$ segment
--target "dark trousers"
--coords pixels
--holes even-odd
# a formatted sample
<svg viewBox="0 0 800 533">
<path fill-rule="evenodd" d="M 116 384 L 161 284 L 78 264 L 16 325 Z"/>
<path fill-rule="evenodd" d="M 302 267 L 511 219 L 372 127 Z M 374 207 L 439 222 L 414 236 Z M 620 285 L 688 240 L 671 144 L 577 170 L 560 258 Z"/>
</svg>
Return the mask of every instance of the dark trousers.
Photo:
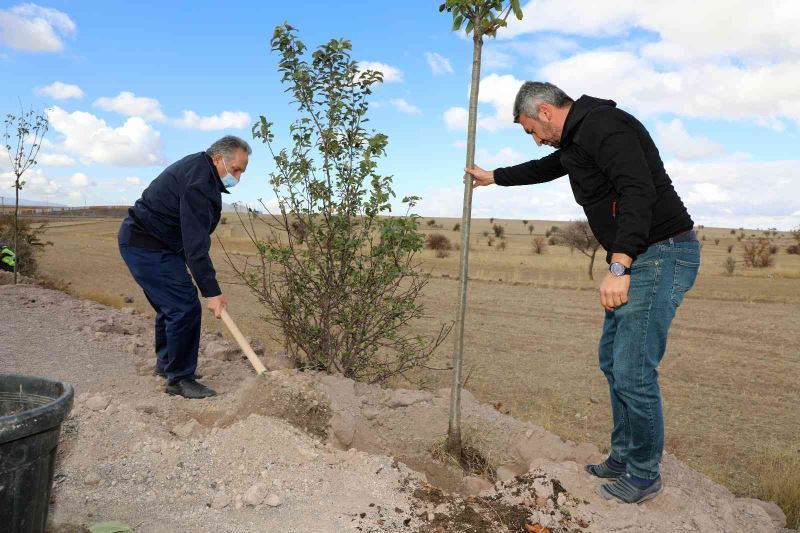
<svg viewBox="0 0 800 533">
<path fill-rule="evenodd" d="M 155 338 L 156 368 L 165 372 L 169 384 L 194 377 L 197 366 L 202 310 L 196 289 L 189 274 L 184 260 L 181 256 L 170 251 L 145 249 L 119 242 L 120 252 L 133 277 L 143 290 L 148 301 L 156 312 L 155 325 Z"/>
</svg>

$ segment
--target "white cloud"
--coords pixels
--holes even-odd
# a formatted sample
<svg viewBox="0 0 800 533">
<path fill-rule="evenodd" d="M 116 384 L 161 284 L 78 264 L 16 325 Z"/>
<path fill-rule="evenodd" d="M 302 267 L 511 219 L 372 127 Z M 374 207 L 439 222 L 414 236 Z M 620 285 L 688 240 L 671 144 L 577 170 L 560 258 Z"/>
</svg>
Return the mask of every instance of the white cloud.
<svg viewBox="0 0 800 533">
<path fill-rule="evenodd" d="M 363 72 L 367 70 L 378 71 L 383 74 L 383 83 L 394 83 L 403 81 L 403 72 L 397 68 L 384 63 L 371 61 L 359 61 L 358 63 L 359 71 Z"/>
<path fill-rule="evenodd" d="M 397 99 L 392 99 L 388 102 L 399 111 L 406 114 L 421 115 L 422 111 L 418 107 L 413 105 L 409 103 L 405 100 L 401 98 L 395 98 Z"/>
<path fill-rule="evenodd" d="M 57 100 L 61 100 L 75 98 L 83 98 L 84 93 L 78 85 L 68 84 L 58 81 L 56 81 L 50 85 L 43 87 L 37 88 L 35 92 L 40 95 L 48 96 Z"/>
<path fill-rule="evenodd" d="M 76 160 L 68 155 L 55 153 L 40 153 L 36 159 L 38 164 L 47 166 L 66 167 L 73 166 L 77 164 Z"/>
<path fill-rule="evenodd" d="M 133 176 L 131 177 L 126 177 L 125 180 L 127 184 L 134 185 L 138 185 L 142 184 L 140 178 Z"/>
<path fill-rule="evenodd" d="M 27 3 L 0 10 L 0 42 L 14 49 L 36 52 L 55 52 L 63 49 L 62 37 L 73 35 L 76 31 L 75 24 L 68 15 L 55 9 L 41 7 L 32 3 Z"/>
<path fill-rule="evenodd" d="M 704 162 L 666 161 L 665 166 L 685 204 L 696 223 L 727 227 L 776 227 L 787 229 L 800 224 L 800 218 L 796 199 L 800 194 L 800 181 L 796 178 L 800 173 L 800 160 L 754 161 L 737 154 L 721 160 Z"/>
<path fill-rule="evenodd" d="M 21 192 L 21 196 L 25 198 L 35 197 L 37 195 L 53 195 L 61 192 L 61 187 L 56 181 L 45 176 L 40 168 L 34 168 L 29 170 L 24 174 L 22 179 L 25 183 Z M 6 191 L 13 187 L 15 180 L 15 175 L 11 172 L 0 173 L 0 189 Z"/>
<path fill-rule="evenodd" d="M 692 137 L 686 130 L 681 120 L 676 118 L 667 123 L 658 123 L 656 126 L 656 135 L 658 139 L 660 148 L 682 160 L 693 160 L 702 159 L 718 155 L 724 153 L 724 147 L 720 144 L 703 137 Z"/>
<path fill-rule="evenodd" d="M 490 70 L 503 70 L 511 68 L 514 64 L 514 60 L 511 55 L 495 48 L 486 47 L 481 56 L 481 65 L 483 69 Z"/>
<path fill-rule="evenodd" d="M 800 24 L 800 11 L 795 0 L 768 0 L 759 4 L 748 0 L 674 0 L 670 2 L 643 2 L 636 0 L 616 0 L 612 9 L 597 9 L 597 2 L 593 0 L 574 0 L 565 3 L 558 0 L 532 0 L 522 7 L 526 15 L 521 21 L 513 20 L 509 22 L 509 27 L 497 34 L 500 39 L 509 39 L 523 34 L 547 31 L 577 35 L 594 36 L 622 35 L 635 27 L 657 34 L 661 38 L 648 49 L 648 56 L 673 61 L 689 61 L 701 58 L 725 57 L 766 58 L 797 57 L 800 53 L 800 34 L 795 30 Z"/>
<path fill-rule="evenodd" d="M 98 107 L 106 111 L 115 112 L 126 116 L 137 117 L 147 120 L 163 122 L 167 119 L 162 112 L 160 104 L 158 100 L 146 97 L 137 97 L 133 92 L 127 91 L 123 91 L 114 97 L 101 97 L 94 102 L 93 106 Z"/>
<path fill-rule="evenodd" d="M 513 118 L 513 104 L 516 94 L 523 82 L 510 75 L 491 74 L 481 80 L 478 101 L 482 103 L 487 103 L 494 108 L 492 114 L 482 114 L 479 106 L 478 120 L 477 127 L 489 131 L 496 131 L 500 129 L 514 127 Z M 447 128 L 453 130 L 467 130 L 468 110 L 462 107 L 450 107 L 444 113 L 443 118 Z"/>
<path fill-rule="evenodd" d="M 239 111 L 225 111 L 217 115 L 207 116 L 203 117 L 192 111 L 183 111 L 182 118 L 173 121 L 174 125 L 182 128 L 193 129 L 198 129 L 204 131 L 227 129 L 239 129 L 247 127 L 251 122 L 249 114 Z"/>
<path fill-rule="evenodd" d="M 709 226 L 762 228 L 775 227 L 785 230 L 800 226 L 800 210 L 795 200 L 800 194 L 800 160 L 754 161 L 737 154 L 721 160 L 699 162 L 681 161 L 666 161 L 666 168 L 695 223 Z M 531 219 L 569 220 L 585 216 L 574 201 L 567 177 L 546 184 L 514 188 L 493 186 L 474 189 L 473 216 L 482 218 L 495 217 Z M 439 179 L 437 185 L 424 190 L 421 194 L 423 199 L 416 212 L 429 216 L 460 217 L 463 189 L 460 174 L 456 173 L 445 182 Z M 509 164 L 499 160 L 505 157 L 513 158 L 513 149 L 504 149 L 495 154 L 487 154 L 502 165 Z"/>
<path fill-rule="evenodd" d="M 431 69 L 433 75 L 452 74 L 455 72 L 447 58 L 435 52 L 425 52 L 426 61 Z"/>
<path fill-rule="evenodd" d="M 782 120 L 789 119 L 800 124 L 800 93 L 794 89 L 800 85 L 800 60 L 750 68 L 731 65 L 704 64 L 664 71 L 658 70 L 631 52 L 600 50 L 583 53 L 547 65 L 541 69 L 540 76 L 558 85 L 568 93 L 576 96 L 585 93 L 601 97 L 612 97 L 624 107 L 632 108 L 643 115 L 675 114 L 691 117 L 730 120 L 749 120 L 778 129 L 783 128 Z"/>
<path fill-rule="evenodd" d="M 478 149 L 475 160 L 477 165 L 487 169 L 510 166 L 518 164 L 534 158 L 525 155 L 509 147 L 504 147 L 494 154 L 484 149 Z"/>
<path fill-rule="evenodd" d="M 70 177 L 70 184 L 74 187 L 81 187 L 81 188 L 90 186 L 92 183 L 89 177 L 83 173 L 79 172 L 74 174 Z"/>
<path fill-rule="evenodd" d="M 510 188 L 494 186 L 476 188 L 473 195 L 472 216 L 476 218 L 509 218 L 563 220 L 577 219 L 583 215 L 580 207 L 574 202 L 569 186 L 568 181 L 566 179 L 533 188 Z M 419 195 L 423 198 L 414 211 L 427 216 L 460 217 L 462 213 L 463 191 L 462 175 L 457 174 L 450 183 L 427 188 Z"/>
<path fill-rule="evenodd" d="M 89 113 L 78 111 L 70 113 L 58 107 L 48 109 L 48 117 L 52 128 L 63 136 L 62 148 L 79 156 L 82 162 L 86 164 L 96 163 L 125 166 L 147 166 L 159 164 L 163 161 L 163 148 L 159 132 L 155 130 L 140 117 L 131 117 L 120 127 L 112 128 L 103 120 Z"/>
</svg>

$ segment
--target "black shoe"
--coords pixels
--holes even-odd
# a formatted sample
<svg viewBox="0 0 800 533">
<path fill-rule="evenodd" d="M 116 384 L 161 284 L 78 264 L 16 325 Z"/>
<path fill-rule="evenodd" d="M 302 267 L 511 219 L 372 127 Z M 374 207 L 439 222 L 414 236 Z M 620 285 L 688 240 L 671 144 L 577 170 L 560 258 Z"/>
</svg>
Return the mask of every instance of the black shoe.
<svg viewBox="0 0 800 533">
<path fill-rule="evenodd" d="M 153 372 L 154 374 L 155 375 L 164 378 L 166 378 L 166 372 L 156 367 Z"/>
<path fill-rule="evenodd" d="M 216 392 L 193 379 L 185 379 L 175 383 L 166 385 L 165 392 L 171 395 L 179 395 L 189 399 L 200 399 L 215 396 Z"/>
</svg>

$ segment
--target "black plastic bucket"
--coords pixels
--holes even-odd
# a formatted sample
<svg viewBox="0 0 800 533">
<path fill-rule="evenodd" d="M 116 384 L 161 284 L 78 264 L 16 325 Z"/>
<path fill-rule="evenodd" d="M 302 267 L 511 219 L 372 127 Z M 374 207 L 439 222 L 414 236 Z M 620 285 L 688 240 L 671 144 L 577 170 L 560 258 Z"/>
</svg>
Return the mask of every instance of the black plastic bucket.
<svg viewBox="0 0 800 533">
<path fill-rule="evenodd" d="M 16 533 L 41 532 L 45 530 L 54 471 L 54 466 L 61 424 L 71 410 L 74 393 L 71 385 L 36 377 L 11 374 L 0 374 L 0 530 Z"/>
</svg>

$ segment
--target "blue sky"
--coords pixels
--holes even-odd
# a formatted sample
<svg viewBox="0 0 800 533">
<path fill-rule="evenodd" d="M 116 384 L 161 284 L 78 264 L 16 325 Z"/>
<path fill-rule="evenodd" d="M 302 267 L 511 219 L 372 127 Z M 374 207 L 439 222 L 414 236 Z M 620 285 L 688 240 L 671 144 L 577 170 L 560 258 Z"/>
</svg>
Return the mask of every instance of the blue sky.
<svg viewBox="0 0 800 533">
<path fill-rule="evenodd" d="M 277 56 L 268 50 L 273 27 L 287 20 L 299 29 L 301 38 L 312 47 L 338 36 L 352 40 L 354 58 L 384 70 L 386 82 L 373 93 L 372 126 L 390 136 L 389 153 L 380 170 L 394 176 L 398 197 L 414 193 L 424 198 L 417 211 L 426 216 L 460 216 L 467 98 L 472 42 L 449 31 L 450 21 L 436 10 L 438 3 L 415 0 L 401 3 L 339 2 L 239 2 L 234 9 L 217 2 L 53 2 L 31 4 L 0 2 L 0 113 L 14 112 L 22 104 L 48 110 L 52 125 L 38 165 L 23 196 L 74 205 L 131 203 L 164 166 L 187 154 L 205 149 L 215 139 L 229 132 L 250 139 L 250 125 L 262 113 L 275 123 L 278 140 L 287 138 L 287 125 L 296 117 L 276 71 Z M 677 188 L 698 224 L 789 229 L 800 224 L 800 128 L 800 39 L 795 29 L 800 23 L 800 10 L 792 0 L 770 0 L 754 6 L 743 0 L 662 3 L 622 0 L 600 10 L 596 1 L 534 0 L 524 4 L 524 18 L 484 46 L 477 163 L 491 169 L 546 155 L 510 120 L 511 101 L 522 80 L 551 80 L 576 98 L 583 93 L 612 99 L 643 121 L 655 139 Z M 473 216 L 538 219 L 569 219 L 581 216 L 565 178 L 550 184 L 519 189 L 485 188 L 476 192 Z M 265 180 L 273 166 L 265 147 L 256 145 L 245 179 L 226 200 L 250 202 L 274 197 Z M 2 195 L 12 195 L 7 165 L 0 168 Z"/>
</svg>

